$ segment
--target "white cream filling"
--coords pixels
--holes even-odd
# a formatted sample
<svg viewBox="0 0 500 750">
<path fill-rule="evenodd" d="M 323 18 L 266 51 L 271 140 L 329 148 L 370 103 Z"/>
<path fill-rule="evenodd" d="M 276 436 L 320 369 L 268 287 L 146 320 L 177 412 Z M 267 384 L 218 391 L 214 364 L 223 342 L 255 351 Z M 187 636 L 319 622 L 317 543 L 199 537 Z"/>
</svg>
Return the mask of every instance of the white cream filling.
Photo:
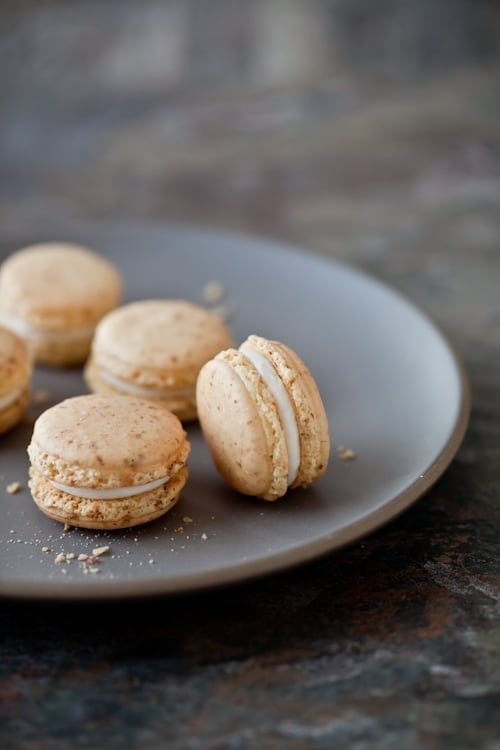
<svg viewBox="0 0 500 750">
<path fill-rule="evenodd" d="M 87 326 L 61 331 L 51 331 L 33 327 L 26 323 L 24 320 L 5 311 L 0 314 L 0 321 L 7 327 L 19 335 L 23 338 L 43 342 L 56 342 L 75 341 L 91 337 L 94 331 L 94 326 Z"/>
<path fill-rule="evenodd" d="M 21 394 L 23 389 L 19 388 L 1 397 L 0 398 L 0 409 L 3 409 L 9 406 L 16 401 Z"/>
<path fill-rule="evenodd" d="M 188 386 L 183 388 L 173 389 L 159 389 L 141 386 L 126 381 L 111 373 L 103 368 L 99 368 L 99 372 L 102 379 L 112 386 L 122 391 L 140 396 L 159 399 L 166 398 L 170 399 L 183 398 L 189 398 L 194 396 L 194 386 Z"/>
<path fill-rule="evenodd" d="M 240 350 L 257 369 L 276 400 L 281 421 L 284 429 L 288 455 L 288 487 L 292 484 L 296 477 L 300 466 L 300 440 L 294 410 L 286 389 L 274 368 L 262 354 L 253 349 L 241 345 Z"/>
<path fill-rule="evenodd" d="M 165 476 L 141 485 L 122 487 L 103 489 L 105 488 L 96 489 L 90 488 L 76 487 L 50 480 L 50 482 L 56 489 L 80 498 L 95 500 L 122 499 L 135 496 L 157 488 L 169 481 L 169 477 Z"/>
</svg>

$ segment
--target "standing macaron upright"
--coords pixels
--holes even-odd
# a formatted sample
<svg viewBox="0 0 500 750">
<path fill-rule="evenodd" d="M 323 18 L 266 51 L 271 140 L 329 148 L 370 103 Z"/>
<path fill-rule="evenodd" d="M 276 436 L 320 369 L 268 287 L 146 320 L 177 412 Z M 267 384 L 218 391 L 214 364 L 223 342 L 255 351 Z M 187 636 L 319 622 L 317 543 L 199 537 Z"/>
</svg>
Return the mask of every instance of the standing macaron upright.
<svg viewBox="0 0 500 750">
<path fill-rule="evenodd" d="M 31 381 L 33 365 L 32 357 L 24 340 L 8 329 L 0 325 L 0 433 L 4 433 L 20 421 L 25 411 L 29 401 L 31 390 Z"/>
<path fill-rule="evenodd" d="M 8 256 L 0 267 L 0 322 L 13 330 L 26 340 L 33 352 L 35 361 L 55 366 L 81 365 L 87 357 L 95 327 L 102 316 L 118 305 L 122 296 L 122 280 L 120 272 L 110 261 L 94 251 L 80 245 L 53 242 L 36 244 L 21 249 Z"/>
<path fill-rule="evenodd" d="M 317 386 L 310 371 L 297 353 L 283 343 L 251 334 L 237 349 L 231 348 L 218 354 L 201 369 L 197 383 L 197 400 L 200 425 L 218 471 L 231 487 L 241 493 L 272 501 L 284 496 L 289 488 L 306 487 L 320 478 L 326 470 L 330 451 L 329 427 L 326 412 Z"/>
<path fill-rule="evenodd" d="M 204 308 L 189 301 L 177 299 L 148 299 L 129 303 L 114 310 L 102 319 L 96 329 L 90 356 L 84 371 L 86 382 L 93 392 L 119 393 L 147 398 L 164 404 L 183 421 L 195 420 L 197 416 L 195 389 L 198 374 L 203 364 L 223 349 L 233 345 L 233 340 L 229 328 L 220 317 Z"/>
<path fill-rule="evenodd" d="M 66 399 L 43 412 L 36 420 L 28 450 L 31 463 L 29 485 L 34 501 L 42 512 L 53 519 L 72 526 L 95 529 L 119 529 L 149 522 L 163 515 L 175 505 L 188 478 L 187 460 L 191 446 L 179 419 L 163 406 L 142 399 L 94 394 L 87 394 Z"/>
</svg>

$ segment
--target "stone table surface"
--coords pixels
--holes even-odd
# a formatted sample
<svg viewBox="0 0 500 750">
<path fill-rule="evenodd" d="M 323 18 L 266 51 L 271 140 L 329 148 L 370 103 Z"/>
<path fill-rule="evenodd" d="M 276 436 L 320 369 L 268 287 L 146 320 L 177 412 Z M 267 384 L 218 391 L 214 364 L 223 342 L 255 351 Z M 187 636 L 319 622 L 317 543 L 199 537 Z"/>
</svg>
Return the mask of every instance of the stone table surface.
<svg viewBox="0 0 500 750">
<path fill-rule="evenodd" d="M 305 566 L 245 584 L 184 597 L 102 603 L 60 604 L 3 599 L 0 603 L 0 744 L 3 749 L 125 748 L 189 750 L 352 749 L 356 750 L 500 748 L 500 157 L 500 12 L 495 2 L 456 0 L 376 3 L 342 0 L 232 2 L 228 1 L 3 2 L 0 11 L 0 244 L 5 250 L 13 233 L 72 218 L 178 222 L 242 230 L 285 240 L 368 271 L 407 295 L 447 333 L 463 360 L 471 382 L 472 410 L 468 431 L 455 459 L 435 486 L 402 516 L 360 542 Z"/>
</svg>

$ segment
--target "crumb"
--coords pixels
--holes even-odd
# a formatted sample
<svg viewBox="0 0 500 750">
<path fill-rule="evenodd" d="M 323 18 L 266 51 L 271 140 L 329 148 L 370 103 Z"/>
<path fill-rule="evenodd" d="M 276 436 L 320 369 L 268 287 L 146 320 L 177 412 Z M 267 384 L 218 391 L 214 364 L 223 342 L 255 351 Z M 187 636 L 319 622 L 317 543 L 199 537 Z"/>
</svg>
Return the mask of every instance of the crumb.
<svg viewBox="0 0 500 750">
<path fill-rule="evenodd" d="M 174 530 L 176 531 L 174 532 L 179 533 L 183 533 L 184 529 L 183 530 L 183 526 L 180 526 Z"/>
<path fill-rule="evenodd" d="M 57 563 L 61 563 L 66 561 L 66 555 L 63 553 L 59 553 L 55 558 L 54 562 L 55 561 Z"/>
<path fill-rule="evenodd" d="M 64 525 L 63 532 L 66 532 L 72 529 L 73 528 L 70 524 L 66 523 Z"/>
<path fill-rule="evenodd" d="M 344 461 L 348 461 L 356 459 L 356 454 L 354 450 L 345 448 L 343 446 L 339 446 L 338 452 L 339 454 L 339 458 Z"/>
<path fill-rule="evenodd" d="M 205 541 L 209 538 L 208 537 L 206 533 L 202 533 L 201 535 L 201 539 L 204 541 Z"/>
<path fill-rule="evenodd" d="M 21 487 L 21 486 L 20 482 L 16 481 L 9 483 L 6 488 L 8 494 L 14 494 L 18 492 Z"/>
<path fill-rule="evenodd" d="M 78 561 L 85 561 L 87 560 L 89 556 L 88 555 L 84 553 L 80 553 L 78 556 Z"/>
<path fill-rule="evenodd" d="M 216 281 L 209 281 L 204 285 L 203 290 L 203 296 L 206 302 L 213 304 L 220 302 L 224 296 L 224 287 L 220 282 Z"/>
<path fill-rule="evenodd" d="M 92 550 L 94 557 L 98 557 L 108 552 L 110 548 L 108 547 L 110 546 L 103 546 L 101 547 L 95 548 Z"/>
<path fill-rule="evenodd" d="M 183 522 L 187 524 L 194 522 L 192 518 L 188 516 L 184 516 L 182 519 Z"/>
<path fill-rule="evenodd" d="M 40 389 L 34 392 L 31 399 L 33 404 L 38 405 L 42 405 L 48 402 L 50 395 L 48 391 Z"/>
<path fill-rule="evenodd" d="M 50 548 L 47 546 L 43 546 L 42 548 L 42 552 L 46 553 L 50 552 Z"/>
<path fill-rule="evenodd" d="M 95 574 L 99 573 L 99 568 L 97 567 L 90 567 L 86 569 L 90 572 L 90 573 Z"/>
<path fill-rule="evenodd" d="M 66 559 L 69 560 L 75 559 L 76 556 L 75 553 L 69 553 L 66 555 Z"/>
</svg>

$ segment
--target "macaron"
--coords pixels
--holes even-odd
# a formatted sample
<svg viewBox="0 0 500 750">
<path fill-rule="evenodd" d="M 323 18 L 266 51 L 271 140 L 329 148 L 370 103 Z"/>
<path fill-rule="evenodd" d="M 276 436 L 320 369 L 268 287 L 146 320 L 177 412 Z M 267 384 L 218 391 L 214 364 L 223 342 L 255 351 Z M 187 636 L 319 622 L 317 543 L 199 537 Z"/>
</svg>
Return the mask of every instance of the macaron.
<svg viewBox="0 0 500 750">
<path fill-rule="evenodd" d="M 202 367 L 197 380 L 197 401 L 200 426 L 218 472 L 232 488 L 243 494 L 274 501 L 284 496 L 290 488 L 307 487 L 318 480 L 326 472 L 330 451 L 329 426 L 326 411 L 316 383 L 308 367 L 295 351 L 283 343 L 251 334 L 237 349 L 231 348 L 219 353 Z"/>
<path fill-rule="evenodd" d="M 143 399 L 114 395 L 86 394 L 69 398 L 44 411 L 35 422 L 31 439 L 27 449 L 30 460 L 29 485 L 33 499 L 40 510 L 50 518 L 75 527 L 110 530 L 131 527 L 151 521 L 163 515 L 177 503 L 189 473 L 187 463 L 190 446 L 180 420 L 162 405 Z"/>
<path fill-rule="evenodd" d="M 201 367 L 218 352 L 234 344 L 229 328 L 222 318 L 205 308 L 189 301 L 180 299 L 147 299 L 128 303 L 117 308 L 106 315 L 97 326 L 92 344 L 90 357 L 84 369 L 85 381 L 92 392 L 118 393 L 146 398 L 165 405 L 183 421 L 195 420 L 197 416 L 196 399 L 196 380 Z"/>
<path fill-rule="evenodd" d="M 32 349 L 35 361 L 54 366 L 82 365 L 87 358 L 96 323 L 108 312 L 120 303 L 122 295 L 122 279 L 119 269 L 106 258 L 90 249 L 74 243 L 37 243 L 16 251 L 6 258 L 0 267 L 0 323 L 10 328 L 27 341 Z"/>
<path fill-rule="evenodd" d="M 32 356 L 24 340 L 15 333 L 0 325 L 0 433 L 4 433 L 19 422 L 24 414 L 29 401 L 31 390 L 31 381 L 33 366 Z"/>
</svg>

